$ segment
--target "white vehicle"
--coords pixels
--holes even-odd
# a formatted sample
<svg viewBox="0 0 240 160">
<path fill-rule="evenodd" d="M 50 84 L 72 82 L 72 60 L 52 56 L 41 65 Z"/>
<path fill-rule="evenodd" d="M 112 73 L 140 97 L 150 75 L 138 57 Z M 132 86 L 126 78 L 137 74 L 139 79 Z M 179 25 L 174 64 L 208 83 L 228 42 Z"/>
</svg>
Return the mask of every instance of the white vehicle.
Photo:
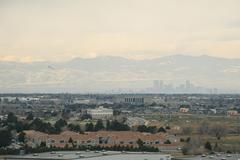
<svg viewBox="0 0 240 160">
<path fill-rule="evenodd" d="M 81 154 L 80 156 L 79 154 L 79 158 L 85 158 L 85 156 Z"/>
<path fill-rule="evenodd" d="M 106 151 L 101 154 L 103 155 L 107 155 L 108 153 Z"/>
<path fill-rule="evenodd" d="M 202 154 L 201 157 L 206 157 L 206 155 L 204 154 Z"/>
<path fill-rule="evenodd" d="M 228 154 L 227 157 L 232 157 L 232 155 Z"/>
<path fill-rule="evenodd" d="M 78 155 L 82 154 L 79 152 L 74 153 L 77 155 Z"/>
<path fill-rule="evenodd" d="M 63 154 L 59 154 L 58 157 L 63 157 Z"/>
</svg>

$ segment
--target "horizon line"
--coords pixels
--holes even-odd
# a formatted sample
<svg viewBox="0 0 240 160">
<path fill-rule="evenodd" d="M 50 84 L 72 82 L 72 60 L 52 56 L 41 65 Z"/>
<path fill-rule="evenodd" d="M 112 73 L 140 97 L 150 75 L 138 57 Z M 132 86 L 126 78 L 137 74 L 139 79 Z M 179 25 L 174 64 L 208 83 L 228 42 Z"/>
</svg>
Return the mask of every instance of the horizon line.
<svg viewBox="0 0 240 160">
<path fill-rule="evenodd" d="M 137 59 L 125 56 L 103 55 L 96 56 L 94 57 L 83 57 L 77 56 L 72 58 L 68 60 L 60 60 L 56 61 L 46 60 L 27 61 L 15 60 L 1 60 L 0 58 L 0 62 L 19 63 L 23 63 L 28 64 L 35 63 L 52 62 L 57 63 L 70 62 L 77 59 L 87 60 L 91 60 L 94 59 L 107 57 L 118 58 L 127 59 L 125 60 L 139 61 L 152 60 L 159 59 L 167 57 L 171 57 L 182 56 L 198 58 L 201 57 L 206 57 L 219 59 L 234 60 L 240 60 L 240 58 L 231 58 L 218 56 L 214 56 L 205 54 L 197 55 L 190 55 L 186 54 L 182 53 L 184 54 L 178 54 L 166 55 L 154 57 L 141 59 Z"/>
</svg>

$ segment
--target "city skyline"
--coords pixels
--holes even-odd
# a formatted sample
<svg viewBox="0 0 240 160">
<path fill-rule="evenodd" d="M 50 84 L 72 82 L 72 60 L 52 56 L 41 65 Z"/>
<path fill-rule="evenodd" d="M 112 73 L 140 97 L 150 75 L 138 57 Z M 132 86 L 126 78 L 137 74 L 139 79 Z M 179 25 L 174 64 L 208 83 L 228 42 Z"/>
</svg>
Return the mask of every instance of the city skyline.
<svg viewBox="0 0 240 160">
<path fill-rule="evenodd" d="M 133 89 L 125 88 L 118 88 L 113 90 L 105 91 L 104 92 L 104 93 L 113 94 L 111 93 L 118 94 L 122 93 L 133 94 L 139 94 L 143 93 L 150 94 L 214 94 L 233 93 L 238 93 L 238 91 L 229 90 L 225 89 L 220 89 L 212 87 L 213 88 L 209 87 L 199 86 L 199 85 L 194 83 L 189 80 L 186 80 L 184 84 L 184 82 L 179 82 L 175 83 L 170 81 L 158 80 L 153 80 L 152 82 L 152 86 L 150 85 L 145 88 L 140 88 L 142 89 L 137 88 Z M 139 82 L 134 82 L 137 83 Z"/>
<path fill-rule="evenodd" d="M 123 92 L 130 91 L 146 92 L 151 85 L 153 80 L 162 80 L 166 82 L 178 85 L 181 83 L 185 83 L 186 80 L 189 80 L 198 86 L 202 86 L 204 88 L 217 88 L 220 93 L 239 93 L 240 89 L 239 83 L 240 63 L 240 59 L 228 59 L 205 56 L 193 57 L 195 56 L 178 55 L 170 56 L 146 60 L 135 60 L 111 56 L 100 57 L 88 59 L 77 58 L 70 61 L 60 62 L 36 62 L 30 63 L 2 62 L 0 63 L 1 71 L 0 84 L 1 92 L 12 93 L 16 92 L 21 93 L 72 93 L 105 93 L 110 91 L 119 89 Z M 199 88 L 194 93 L 202 93 L 203 89 Z M 184 90 L 179 93 L 185 92 Z"/>
<path fill-rule="evenodd" d="M 107 91 L 122 88 L 141 90 L 150 86 L 153 80 L 160 79 L 175 84 L 188 80 L 206 88 L 216 88 L 224 92 L 240 92 L 239 80 L 240 74 L 240 0 L 203 0 L 199 1 L 185 0 L 181 1 L 177 0 L 124 0 L 118 1 L 105 0 L 101 1 L 95 0 L 84 1 L 80 0 L 69 1 L 65 0 L 33 0 L 11 0 L 0 0 L 0 92 L 62 92 L 79 92 L 88 93 L 97 92 L 101 93 Z"/>
</svg>

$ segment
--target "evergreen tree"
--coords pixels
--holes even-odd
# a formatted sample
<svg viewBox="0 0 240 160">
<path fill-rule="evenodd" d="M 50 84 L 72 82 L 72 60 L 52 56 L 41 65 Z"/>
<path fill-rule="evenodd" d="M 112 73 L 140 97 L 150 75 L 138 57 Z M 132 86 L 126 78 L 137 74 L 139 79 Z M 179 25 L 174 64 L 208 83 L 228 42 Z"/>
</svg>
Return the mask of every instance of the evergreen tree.
<svg viewBox="0 0 240 160">
<path fill-rule="evenodd" d="M 8 112 L 7 122 L 10 123 L 16 123 L 17 122 L 17 118 L 11 111 L 9 114 Z"/>
<path fill-rule="evenodd" d="M 78 125 L 72 124 L 70 124 L 69 123 L 68 128 L 70 131 L 78 132 L 82 132 L 80 125 L 76 124 Z"/>
<path fill-rule="evenodd" d="M 144 125 L 140 125 L 139 127 L 138 125 L 137 131 L 142 132 L 156 133 L 157 129 L 156 126 L 150 126 L 148 127 Z"/>
<path fill-rule="evenodd" d="M 68 143 L 73 143 L 73 141 L 71 137 L 70 137 L 68 141 Z"/>
<path fill-rule="evenodd" d="M 61 119 L 58 119 L 60 120 L 56 121 L 54 127 L 55 127 L 57 131 L 61 131 L 61 128 L 67 125 L 67 122 L 65 120 Z"/>
<path fill-rule="evenodd" d="M 26 136 L 25 138 L 26 134 L 24 132 L 20 132 L 18 136 L 18 140 L 19 142 L 23 142 L 24 144 L 25 140 Z"/>
<path fill-rule="evenodd" d="M 144 143 L 141 139 L 138 139 L 137 143 L 139 148 L 143 147 Z"/>
<path fill-rule="evenodd" d="M 31 112 L 27 115 L 26 119 L 29 120 L 33 120 L 34 118 L 33 113 Z"/>
<path fill-rule="evenodd" d="M 166 126 L 166 130 L 170 130 L 171 129 L 170 126 Z"/>
<path fill-rule="evenodd" d="M 11 144 L 11 142 L 12 136 L 10 131 L 6 130 L 0 130 L 0 148 L 3 147 L 5 147 Z"/>
<path fill-rule="evenodd" d="M 44 147 L 42 148 L 46 147 L 46 142 L 41 142 L 40 145 L 40 147 Z"/>
<path fill-rule="evenodd" d="M 107 120 L 106 125 L 106 130 L 110 130 L 111 124 L 109 120 Z"/>
<path fill-rule="evenodd" d="M 162 127 L 160 127 L 158 131 L 159 132 L 166 133 L 166 130 Z"/>
<path fill-rule="evenodd" d="M 112 121 L 112 123 L 110 125 L 110 126 L 109 130 L 118 131 L 129 131 L 130 130 L 129 126 L 119 122 L 116 120 Z"/>
<path fill-rule="evenodd" d="M 171 144 L 171 141 L 169 140 L 167 140 L 163 143 L 166 144 Z"/>
<path fill-rule="evenodd" d="M 98 120 L 95 126 L 94 130 L 97 131 L 104 129 L 103 121 L 102 120 Z"/>
<path fill-rule="evenodd" d="M 54 126 L 55 130 L 56 133 L 60 133 L 62 131 L 62 127 L 66 126 L 67 124 L 67 122 L 65 120 L 61 119 L 59 119 L 59 120 L 55 122 Z"/>
<path fill-rule="evenodd" d="M 85 126 L 85 130 L 90 132 L 94 131 L 94 127 L 93 123 L 87 123 Z"/>
<path fill-rule="evenodd" d="M 205 148 L 206 149 L 210 151 L 212 151 L 212 147 L 210 142 L 208 141 L 207 141 L 204 146 Z"/>
</svg>

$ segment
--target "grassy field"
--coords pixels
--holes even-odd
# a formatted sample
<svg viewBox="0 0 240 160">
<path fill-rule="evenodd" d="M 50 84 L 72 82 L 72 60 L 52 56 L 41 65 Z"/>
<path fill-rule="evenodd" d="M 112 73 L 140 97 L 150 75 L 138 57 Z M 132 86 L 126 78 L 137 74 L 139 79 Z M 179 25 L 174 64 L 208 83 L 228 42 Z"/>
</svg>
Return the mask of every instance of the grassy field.
<svg viewBox="0 0 240 160">
<path fill-rule="evenodd" d="M 155 113 L 156 114 L 147 115 L 143 116 L 148 120 L 153 120 L 153 119 L 158 121 L 164 126 L 170 126 L 172 129 L 168 132 L 172 134 L 177 134 L 180 138 L 187 139 L 189 136 L 193 139 L 197 139 L 203 145 L 208 141 L 212 144 L 213 148 L 216 144 L 224 151 L 240 152 L 240 134 L 236 132 L 237 126 L 238 126 L 240 130 L 240 116 L 229 117 L 225 116 L 217 116 L 203 115 L 181 114 L 177 114 L 167 115 Z M 200 135 L 198 131 L 199 126 L 202 122 L 206 122 L 210 125 L 208 126 L 213 126 L 216 124 L 220 125 L 224 127 L 226 131 L 225 135 L 219 139 L 214 136 L 209 134 L 207 135 Z M 192 129 L 191 133 L 187 134 L 185 134 L 181 131 L 184 127 L 188 127 L 192 128 Z M 178 128 L 178 130 L 175 129 Z"/>
<path fill-rule="evenodd" d="M 203 121 L 214 122 L 220 123 L 231 127 L 232 126 L 239 125 L 240 123 L 240 116 L 231 117 L 223 116 L 215 116 L 190 114 L 175 114 L 169 115 L 165 114 L 161 114 L 155 113 L 157 114 L 145 115 L 144 117 L 145 119 L 150 120 L 157 120 L 166 125 L 175 126 L 184 126 L 188 124 L 193 125 L 197 125 L 201 122 Z"/>
</svg>

